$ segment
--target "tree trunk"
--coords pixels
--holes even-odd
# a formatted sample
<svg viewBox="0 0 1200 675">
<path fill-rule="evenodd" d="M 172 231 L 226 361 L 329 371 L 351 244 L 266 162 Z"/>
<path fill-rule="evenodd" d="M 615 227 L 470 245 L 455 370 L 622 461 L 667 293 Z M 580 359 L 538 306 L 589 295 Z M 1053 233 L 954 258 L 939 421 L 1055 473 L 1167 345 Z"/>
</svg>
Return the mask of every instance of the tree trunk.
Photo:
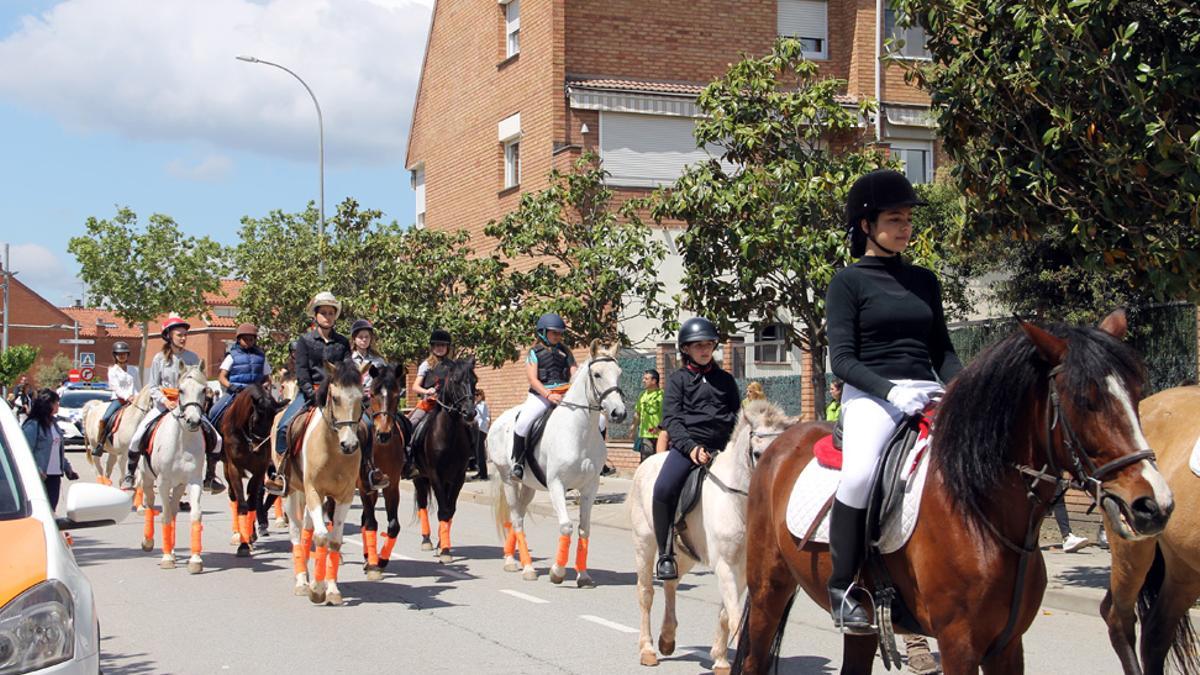
<svg viewBox="0 0 1200 675">
<path fill-rule="evenodd" d="M 146 372 L 146 361 L 148 345 L 148 322 L 144 320 L 141 324 L 141 343 L 140 352 L 139 375 L 143 386 L 145 382 Z"/>
<path fill-rule="evenodd" d="M 827 390 L 825 365 L 827 348 L 817 342 L 812 348 L 810 354 L 810 366 L 811 380 L 810 384 L 812 388 L 815 416 L 819 422 L 825 419 L 826 396 Z"/>
</svg>

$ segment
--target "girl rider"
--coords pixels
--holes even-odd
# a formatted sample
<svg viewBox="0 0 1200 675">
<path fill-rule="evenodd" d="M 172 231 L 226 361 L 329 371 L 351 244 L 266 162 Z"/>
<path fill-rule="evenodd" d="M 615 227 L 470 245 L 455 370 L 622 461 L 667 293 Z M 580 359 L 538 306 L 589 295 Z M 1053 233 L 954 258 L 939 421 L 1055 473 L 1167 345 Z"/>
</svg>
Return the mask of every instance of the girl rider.
<svg viewBox="0 0 1200 675">
<path fill-rule="evenodd" d="M 374 348 L 375 331 L 371 322 L 365 319 L 359 319 L 354 321 L 351 327 L 351 341 L 352 347 L 351 358 L 356 368 L 361 374 L 364 392 L 364 402 L 370 399 L 372 380 L 369 370 L 371 366 L 381 369 L 386 366 L 386 362 Z M 363 445 L 362 476 L 365 484 L 369 482 L 367 457 L 373 457 L 374 427 L 374 420 L 368 408 L 364 403 L 363 420 L 367 427 L 367 437 Z"/>
<path fill-rule="evenodd" d="M 219 367 L 218 379 L 225 392 L 209 411 L 209 419 L 215 427 L 219 428 L 221 418 L 235 396 L 243 389 L 254 384 L 266 384 L 269 380 L 272 369 L 262 349 L 257 346 L 258 327 L 251 323 L 242 323 L 236 329 L 236 341 L 222 361 Z"/>
<path fill-rule="evenodd" d="M 112 352 L 115 363 L 107 370 L 107 383 L 112 392 L 110 403 L 101 419 L 97 442 L 92 451 L 92 455 L 98 457 L 103 454 L 112 420 L 121 407 L 131 402 L 140 390 L 140 374 L 137 367 L 128 365 L 130 350 L 129 345 L 123 341 L 113 343 Z"/>
<path fill-rule="evenodd" d="M 299 393 L 289 404 L 277 428 L 276 450 L 278 468 L 276 476 L 265 481 L 264 486 L 268 492 L 278 495 L 284 494 L 291 456 L 286 439 L 287 429 L 292 420 L 302 411 L 315 405 L 316 390 L 325 380 L 325 363 L 336 363 L 350 358 L 350 346 L 346 337 L 336 332 L 334 326 L 341 312 L 341 303 L 330 291 L 321 291 L 308 304 L 308 313 L 314 318 L 315 328 L 296 340 L 295 355 L 296 375 Z M 388 483 L 386 476 L 373 466 L 369 444 L 362 444 L 361 449 L 368 489 L 372 491 L 387 487 Z"/>
<path fill-rule="evenodd" d="M 841 479 L 831 513 L 830 546 L 833 568 L 828 584 L 834 626 L 850 633 L 871 633 L 868 612 L 848 594 L 865 556 L 865 515 L 874 468 L 886 442 L 904 416 L 920 414 L 931 400 L 962 367 L 948 336 L 939 284 L 932 271 L 906 263 L 901 257 L 912 235 L 911 208 L 923 205 L 905 176 L 892 170 L 877 170 L 857 179 L 848 195 L 847 214 L 852 255 L 861 259 L 840 271 L 829 284 L 826 301 L 829 347 L 833 374 L 844 381 L 842 407 L 844 460 Z"/>
<path fill-rule="evenodd" d="M 669 376 L 664 396 L 663 424 L 669 439 L 669 449 L 653 490 L 652 511 L 659 554 L 656 566 L 656 578 L 665 581 L 679 578 L 673 550 L 673 522 L 681 490 L 688 475 L 696 465 L 707 465 L 716 454 L 725 448 L 732 433 L 740 407 L 741 398 L 733 376 L 716 365 L 712 357 L 719 337 L 715 326 L 706 318 L 696 317 L 683 322 L 677 340 L 684 365 Z"/>
<path fill-rule="evenodd" d="M 555 313 L 546 313 L 539 318 L 536 325 L 536 331 L 539 343 L 530 350 L 526 363 L 526 375 L 530 386 L 528 395 L 515 422 L 512 452 L 512 476 L 519 482 L 523 477 L 525 456 L 527 451 L 526 438 L 533 425 L 548 409 L 559 404 L 576 371 L 577 364 L 573 355 L 561 342 L 567 327 L 561 316 Z"/>
<path fill-rule="evenodd" d="M 420 399 L 416 407 L 408 416 L 414 430 L 405 449 L 406 454 L 402 477 L 413 478 L 416 473 L 414 458 L 417 425 L 433 408 L 436 403 L 438 390 L 448 375 L 446 361 L 451 360 L 452 336 L 447 330 L 436 329 L 431 332 L 429 343 L 430 356 L 418 366 L 417 374 L 410 389 L 410 394 Z"/>
</svg>

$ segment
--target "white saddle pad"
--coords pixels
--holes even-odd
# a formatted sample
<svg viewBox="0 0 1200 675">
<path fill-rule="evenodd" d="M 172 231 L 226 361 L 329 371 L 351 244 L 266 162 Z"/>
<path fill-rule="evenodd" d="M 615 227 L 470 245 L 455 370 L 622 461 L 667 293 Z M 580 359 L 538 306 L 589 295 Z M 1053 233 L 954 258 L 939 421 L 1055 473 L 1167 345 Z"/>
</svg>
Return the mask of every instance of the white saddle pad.
<svg viewBox="0 0 1200 675">
<path fill-rule="evenodd" d="M 835 494 L 840 478 L 841 471 L 825 468 L 814 458 L 808 464 L 797 479 L 790 496 L 786 516 L 788 528 L 793 535 L 801 539 L 808 533 L 813 521 L 827 501 Z M 906 458 L 903 473 L 906 483 L 902 511 L 899 518 L 894 517 L 884 524 L 880 545 L 882 553 L 892 553 L 906 544 L 911 535 L 917 521 L 922 493 L 929 463 L 928 447 L 930 438 L 918 440 Z M 829 543 L 829 517 L 827 513 L 809 542 Z"/>
<path fill-rule="evenodd" d="M 1189 468 L 1195 475 L 1200 476 L 1200 437 L 1198 437 L 1191 452 L 1189 460 Z"/>
</svg>

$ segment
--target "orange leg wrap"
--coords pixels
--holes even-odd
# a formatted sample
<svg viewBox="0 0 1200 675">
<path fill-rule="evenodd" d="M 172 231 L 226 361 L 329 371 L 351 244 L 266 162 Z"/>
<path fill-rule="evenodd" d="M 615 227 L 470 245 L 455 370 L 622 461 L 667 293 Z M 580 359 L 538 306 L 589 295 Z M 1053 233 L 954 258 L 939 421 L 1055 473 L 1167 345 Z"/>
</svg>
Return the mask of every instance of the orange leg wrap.
<svg viewBox="0 0 1200 675">
<path fill-rule="evenodd" d="M 328 555 L 328 559 L 327 580 L 331 582 L 336 582 L 339 568 L 341 561 L 341 555 L 340 551 L 329 550 Z"/>
<path fill-rule="evenodd" d="M 532 562 L 531 556 L 529 552 L 524 532 L 517 532 L 515 536 L 519 552 L 521 565 L 524 567 L 530 566 Z"/>
<path fill-rule="evenodd" d="M 292 551 L 294 570 L 294 574 L 307 574 L 307 555 L 301 544 L 295 544 Z"/>
<path fill-rule="evenodd" d="M 235 534 L 239 534 L 241 521 L 240 520 L 236 501 L 231 500 L 229 503 L 231 515 L 231 531 Z"/>
<path fill-rule="evenodd" d="M 144 492 L 142 488 L 138 487 L 135 491 L 133 505 L 135 509 L 142 507 L 144 498 Z"/>
<path fill-rule="evenodd" d="M 202 551 L 202 538 L 203 524 L 199 521 L 193 521 L 191 524 L 191 535 L 190 546 L 191 554 L 196 555 L 200 554 Z"/>
<path fill-rule="evenodd" d="M 246 513 L 244 514 L 239 514 L 237 525 L 238 525 L 241 542 L 245 544 L 249 544 L 252 538 L 255 521 L 255 515 L 252 513 Z"/>
<path fill-rule="evenodd" d="M 390 557 L 397 541 L 397 538 L 393 537 L 388 537 L 385 533 L 385 542 L 378 555 L 378 559 L 383 560 L 390 560 Z"/>
<path fill-rule="evenodd" d="M 424 537 L 429 537 L 431 533 L 429 518 L 427 509 L 419 509 L 418 513 L 421 530 L 421 535 Z"/>
<path fill-rule="evenodd" d="M 276 499 L 274 506 L 274 512 L 276 519 L 282 519 L 284 515 L 283 500 L 281 499 Z"/>
<path fill-rule="evenodd" d="M 579 572 L 584 572 L 587 568 L 588 544 L 588 538 L 580 537 L 577 542 L 576 559 L 575 569 Z"/>
<path fill-rule="evenodd" d="M 563 568 L 567 565 L 568 561 L 571 539 L 571 535 L 560 535 L 558 545 L 555 563 L 557 567 Z"/>
<path fill-rule="evenodd" d="M 450 534 L 451 525 L 450 521 L 439 521 L 439 547 L 443 550 L 451 549 Z"/>
<path fill-rule="evenodd" d="M 176 524 L 172 522 L 163 525 L 163 549 L 164 553 L 173 553 L 176 541 Z"/>
<path fill-rule="evenodd" d="M 379 563 L 379 555 L 377 547 L 377 541 L 378 533 L 374 530 L 364 530 L 362 534 L 364 549 L 367 556 L 367 564 L 371 566 L 377 566 Z"/>
<path fill-rule="evenodd" d="M 314 579 L 319 582 L 326 580 L 328 549 L 323 546 L 317 546 L 314 559 L 315 563 L 315 570 Z"/>
<path fill-rule="evenodd" d="M 153 541 L 155 534 L 155 513 L 151 510 L 147 510 L 144 515 L 144 538 Z"/>
<path fill-rule="evenodd" d="M 506 523 L 505 526 L 506 534 L 504 548 L 504 556 L 511 556 L 515 553 L 516 545 L 516 533 L 512 528 L 510 523 Z"/>
<path fill-rule="evenodd" d="M 301 545 L 304 556 L 304 560 L 307 565 L 312 548 L 314 532 L 312 529 L 306 529 L 302 531 L 301 538 Z"/>
</svg>

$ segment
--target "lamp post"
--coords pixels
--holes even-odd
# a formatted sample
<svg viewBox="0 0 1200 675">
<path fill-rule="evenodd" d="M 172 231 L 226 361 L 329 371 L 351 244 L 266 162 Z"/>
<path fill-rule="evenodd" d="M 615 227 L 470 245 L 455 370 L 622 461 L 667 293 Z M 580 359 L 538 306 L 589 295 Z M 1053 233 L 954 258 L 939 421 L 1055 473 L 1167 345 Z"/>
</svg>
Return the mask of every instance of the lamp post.
<svg viewBox="0 0 1200 675">
<path fill-rule="evenodd" d="M 325 223 L 324 184 L 324 153 L 323 130 L 323 119 L 318 100 L 312 90 L 302 78 L 287 67 L 251 56 L 240 55 L 235 58 L 241 61 L 272 66 L 286 72 L 300 82 L 312 99 L 317 113 L 319 136 L 319 196 L 320 222 L 318 268 L 318 274 L 322 279 L 324 274 L 324 245 Z"/>
</svg>

